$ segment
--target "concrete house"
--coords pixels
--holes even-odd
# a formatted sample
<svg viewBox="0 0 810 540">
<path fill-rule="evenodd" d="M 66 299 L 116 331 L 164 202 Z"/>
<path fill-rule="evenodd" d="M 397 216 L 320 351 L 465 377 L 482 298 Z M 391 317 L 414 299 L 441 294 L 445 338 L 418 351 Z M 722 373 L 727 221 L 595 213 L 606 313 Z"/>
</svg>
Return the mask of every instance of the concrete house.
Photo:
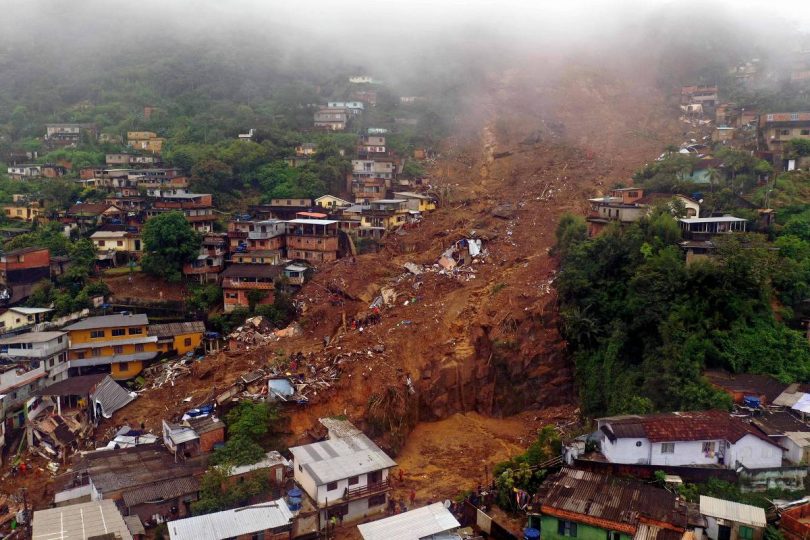
<svg viewBox="0 0 810 540">
<path fill-rule="evenodd" d="M 784 112 L 782 113 L 770 113 L 764 114 L 759 117 L 759 123 L 760 137 L 763 144 L 767 147 L 768 151 L 779 154 L 783 153 L 785 143 L 792 139 L 810 139 L 810 112 Z"/>
<path fill-rule="evenodd" d="M 41 364 L 45 371 L 47 379 L 50 383 L 57 382 L 67 378 L 68 363 L 67 358 L 68 339 L 66 332 L 54 331 L 46 331 L 44 332 L 29 332 L 0 339 L 0 358 L 11 359 L 18 361 L 24 361 L 31 364 Z"/>
<path fill-rule="evenodd" d="M 292 537 L 294 516 L 283 498 L 274 501 L 172 521 L 168 526 L 170 540 L 224 540 L 228 539 L 245 540 L 287 540 Z"/>
<path fill-rule="evenodd" d="M 431 211 L 436 209 L 436 204 L 435 199 L 425 194 L 410 192 L 394 192 L 394 197 L 398 199 L 404 199 L 409 210 L 423 213 Z"/>
<path fill-rule="evenodd" d="M 779 468 L 782 464 L 783 449 L 748 422 L 722 411 L 707 411 L 681 412 L 644 415 L 636 415 L 602 418 L 597 420 L 601 439 L 601 452 L 610 463 L 673 466 L 721 466 L 732 470 L 742 466 L 748 469 Z"/>
<path fill-rule="evenodd" d="M 767 524 L 764 509 L 744 504 L 701 495 L 699 503 L 700 507 L 700 513 L 706 518 L 707 526 L 705 531 L 709 540 L 761 540 Z"/>
<path fill-rule="evenodd" d="M 314 113 L 314 127 L 330 131 L 342 131 L 346 129 L 350 112 L 345 108 L 322 108 Z"/>
<path fill-rule="evenodd" d="M 324 441 L 292 448 L 294 478 L 319 510 L 319 525 L 324 528 L 332 516 L 340 516 L 344 522 L 357 520 L 384 511 L 388 501 L 388 494 L 390 490 L 389 471 L 397 464 L 366 436 L 348 421 L 325 418 L 319 421 L 328 429 L 329 438 Z"/>
<path fill-rule="evenodd" d="M 440 501 L 429 505 L 379 520 L 359 525 L 358 528 L 363 540 L 389 540 L 393 538 L 404 540 L 414 540 L 438 538 L 445 540 L 461 539 L 461 537 L 451 535 L 460 528 L 459 522 L 447 508 Z"/>
</svg>

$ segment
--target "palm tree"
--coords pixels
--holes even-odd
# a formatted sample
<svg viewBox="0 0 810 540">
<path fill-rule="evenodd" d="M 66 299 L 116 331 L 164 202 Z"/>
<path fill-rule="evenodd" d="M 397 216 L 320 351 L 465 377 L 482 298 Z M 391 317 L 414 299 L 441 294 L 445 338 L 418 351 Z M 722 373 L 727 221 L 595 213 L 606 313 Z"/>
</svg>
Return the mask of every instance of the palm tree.
<svg viewBox="0 0 810 540">
<path fill-rule="evenodd" d="M 715 183 L 722 179 L 722 175 L 719 169 L 712 167 L 707 170 L 707 175 L 709 180 L 711 193 L 714 194 L 714 187 Z"/>
</svg>

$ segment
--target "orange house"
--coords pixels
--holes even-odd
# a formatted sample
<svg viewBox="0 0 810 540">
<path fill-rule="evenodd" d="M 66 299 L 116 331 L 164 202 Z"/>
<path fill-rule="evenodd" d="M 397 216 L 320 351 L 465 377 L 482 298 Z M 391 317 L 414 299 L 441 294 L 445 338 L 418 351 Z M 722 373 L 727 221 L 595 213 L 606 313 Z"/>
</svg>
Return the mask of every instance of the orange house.
<svg viewBox="0 0 810 540">
<path fill-rule="evenodd" d="M 156 357 L 158 353 L 156 336 L 150 336 L 148 329 L 149 324 L 148 317 L 143 314 L 116 314 L 88 318 L 66 327 L 69 337 L 69 355 L 70 367 L 80 369 L 102 366 L 109 367 L 112 378 L 118 380 L 130 379 L 141 373 L 145 364 Z"/>
</svg>

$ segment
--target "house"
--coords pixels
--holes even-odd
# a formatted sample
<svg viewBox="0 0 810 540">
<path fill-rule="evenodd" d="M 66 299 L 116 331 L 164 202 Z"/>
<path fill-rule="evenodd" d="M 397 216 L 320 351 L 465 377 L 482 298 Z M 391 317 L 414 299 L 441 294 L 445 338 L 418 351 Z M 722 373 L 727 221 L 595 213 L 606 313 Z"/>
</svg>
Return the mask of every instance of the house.
<svg viewBox="0 0 810 540">
<path fill-rule="evenodd" d="M 102 261 L 110 261 L 114 266 L 122 262 L 126 262 L 139 259 L 142 253 L 142 245 L 140 234 L 126 231 L 114 231 L 100 230 L 93 233 L 90 238 L 97 250 L 97 260 Z"/>
<path fill-rule="evenodd" d="M 349 83 L 354 84 L 374 84 L 374 80 L 373 77 L 365 75 L 355 75 L 349 77 Z"/>
<path fill-rule="evenodd" d="M 208 233 L 203 238 L 199 253 L 196 259 L 183 265 L 182 272 L 185 277 L 195 279 L 201 283 L 218 282 L 220 272 L 224 269 L 225 263 L 225 258 L 228 248 L 228 238 L 226 234 L 212 233 Z"/>
<path fill-rule="evenodd" d="M 287 540 L 292 537 L 294 515 L 283 498 L 274 501 L 172 521 L 168 524 L 169 540 L 224 540 L 228 539 L 249 540 Z"/>
<path fill-rule="evenodd" d="M 240 482 L 247 478 L 251 477 L 264 476 L 269 483 L 278 487 L 282 486 L 289 470 L 291 470 L 290 462 L 286 459 L 277 451 L 271 451 L 266 453 L 263 459 L 254 463 L 232 467 L 229 473 L 229 481 Z"/>
<path fill-rule="evenodd" d="M 69 357 L 71 369 L 77 368 L 79 373 L 84 368 L 109 367 L 112 378 L 118 380 L 130 379 L 140 374 L 145 364 L 157 357 L 157 336 L 148 336 L 148 316 L 140 314 L 117 314 L 103 316 L 91 317 L 70 325 L 63 329 L 69 333 Z"/>
<path fill-rule="evenodd" d="M 707 520 L 706 535 L 710 540 L 761 540 L 765 529 L 767 525 L 765 512 L 763 508 L 701 495 L 699 502 L 700 512 Z"/>
<path fill-rule="evenodd" d="M 368 438 L 348 421 L 333 419 L 321 419 L 321 423 L 327 427 L 330 436 L 327 440 L 292 448 L 294 478 L 318 509 L 319 522 L 322 529 L 332 516 L 340 516 L 345 523 L 383 512 L 386 506 L 390 489 L 389 472 L 397 464 Z"/>
<path fill-rule="evenodd" d="M 712 141 L 714 142 L 723 143 L 728 142 L 733 140 L 735 135 L 735 128 L 730 126 L 726 126 L 717 126 L 712 133 Z"/>
<path fill-rule="evenodd" d="M 409 210 L 423 213 L 435 210 L 436 208 L 436 204 L 435 199 L 427 195 L 413 192 L 394 192 L 394 197 L 397 199 L 402 199 L 406 201 L 406 206 Z"/>
<path fill-rule="evenodd" d="M 293 285 L 302 286 L 305 282 L 306 273 L 309 268 L 303 265 L 291 264 L 284 267 L 283 273 L 289 284 Z"/>
<path fill-rule="evenodd" d="M 162 439 L 165 446 L 174 456 L 175 461 L 186 459 L 200 454 L 200 445 L 199 436 L 192 427 L 170 423 L 162 420 Z"/>
<path fill-rule="evenodd" d="M 41 364 L 44 368 L 48 382 L 53 383 L 67 378 L 68 363 L 67 358 L 68 338 L 66 332 L 56 331 L 48 331 L 38 332 L 34 331 L 0 339 L 0 358 L 11 359 L 17 362 L 25 361 L 32 364 Z"/>
<path fill-rule="evenodd" d="M 7 167 L 7 174 L 11 180 L 24 180 L 30 178 L 37 178 L 42 176 L 42 166 L 37 164 L 19 164 Z"/>
<path fill-rule="evenodd" d="M 50 308 L 41 308 L 33 307 L 17 306 L 4 309 L 0 307 L 0 335 L 16 333 L 33 327 L 43 322 L 47 313 L 54 311 Z"/>
<path fill-rule="evenodd" d="M 700 202 L 690 197 L 679 194 L 659 193 L 651 193 L 643 196 L 635 201 L 636 205 L 652 209 L 655 206 L 661 204 L 668 204 L 670 211 L 675 212 L 678 206 L 682 206 L 685 213 L 683 217 L 697 217 L 700 212 Z"/>
<path fill-rule="evenodd" d="M 142 150 L 155 154 L 161 154 L 163 144 L 165 143 L 165 139 L 157 136 L 157 134 L 153 132 L 143 131 L 131 131 L 127 133 L 127 145 L 135 149 Z"/>
<path fill-rule="evenodd" d="M 157 338 L 157 350 L 162 353 L 166 354 L 181 355 L 194 351 L 202 345 L 203 336 L 205 332 L 205 324 L 201 321 L 191 321 L 187 322 L 181 322 L 157 324 L 150 324 L 148 328 L 148 335 L 153 336 Z"/>
<path fill-rule="evenodd" d="M 47 248 L 31 247 L 7 251 L 0 255 L 0 283 L 6 287 L 0 293 L 0 304 L 6 305 L 19 303 L 30 295 L 37 283 L 42 280 L 50 279 L 50 252 Z"/>
<path fill-rule="evenodd" d="M 402 226 L 406 223 L 409 212 L 406 199 L 377 199 L 370 202 L 370 208 L 361 214 L 361 228 L 383 228 L 386 230 L 391 230 Z"/>
<path fill-rule="evenodd" d="M 361 90 L 356 90 L 351 93 L 350 97 L 356 100 L 361 101 L 373 107 L 377 105 L 377 91 Z"/>
<path fill-rule="evenodd" d="M 338 240 L 338 229 L 336 220 L 320 219 L 299 219 L 288 220 L 286 240 L 288 258 L 314 264 L 336 260 L 338 256 L 339 245 Z"/>
<path fill-rule="evenodd" d="M 789 463 L 799 466 L 806 466 L 810 461 L 810 426 L 805 422 L 799 419 L 800 412 L 780 409 L 774 410 L 771 406 L 758 411 L 751 419 L 752 424 L 773 441 L 781 446 L 784 450 L 784 457 Z"/>
<path fill-rule="evenodd" d="M 225 422 L 212 415 L 201 417 L 194 417 L 183 421 L 183 424 L 193 429 L 197 434 L 199 438 L 199 451 L 202 453 L 208 453 L 213 452 L 216 446 L 224 443 L 225 437 Z"/>
<path fill-rule="evenodd" d="M 387 153 L 386 146 L 386 139 L 384 135 L 372 135 L 361 135 L 358 147 L 358 156 L 364 159 L 372 159 L 376 156 L 383 156 Z"/>
<path fill-rule="evenodd" d="M 363 201 L 383 198 L 385 194 L 396 174 L 396 168 L 394 162 L 390 160 L 357 159 L 352 161 L 352 172 L 349 178 L 349 184 L 348 189 L 354 196 L 356 201 Z"/>
<path fill-rule="evenodd" d="M 782 113 L 769 113 L 760 115 L 759 120 L 760 139 L 770 153 L 783 154 L 785 144 L 792 139 L 810 139 L 810 112 L 786 112 Z"/>
<path fill-rule="evenodd" d="M 102 203 L 78 203 L 73 205 L 67 210 L 66 215 L 71 221 L 76 223 L 81 227 L 97 227 L 103 223 L 122 224 L 125 218 L 125 213 L 119 208 L 113 205 Z"/>
<path fill-rule="evenodd" d="M 594 236 L 599 234 L 610 222 L 629 223 L 636 222 L 649 213 L 649 207 L 637 205 L 637 201 L 645 195 L 642 188 L 633 187 L 631 188 L 615 188 L 609 191 L 606 196 L 588 199 L 592 209 L 586 218 L 589 229 L 589 235 Z"/>
<path fill-rule="evenodd" d="M 351 205 L 351 202 L 341 198 L 331 195 L 324 195 L 314 200 L 316 205 L 325 209 L 332 210 L 339 208 L 347 207 Z"/>
<path fill-rule="evenodd" d="M 718 100 L 718 86 L 685 86 L 681 88 L 681 104 L 700 104 L 706 107 L 714 107 Z"/>
<path fill-rule="evenodd" d="M 345 109 L 355 115 L 362 113 L 364 110 L 364 103 L 361 101 L 331 101 L 327 103 L 327 109 Z"/>
<path fill-rule="evenodd" d="M 81 540 L 103 538 L 107 540 L 134 540 L 120 510 L 112 500 L 100 500 L 41 510 L 34 511 L 32 525 L 32 538 L 40 540 L 55 538 L 69 538 Z"/>
<path fill-rule="evenodd" d="M 683 181 L 698 184 L 709 185 L 713 183 L 712 174 L 712 170 L 722 170 L 725 166 L 724 162 L 720 159 L 709 157 L 703 157 L 694 162 L 694 163 L 689 171 L 680 172 L 678 176 Z"/>
<path fill-rule="evenodd" d="M 296 146 L 295 151 L 296 156 L 301 157 L 310 157 L 314 155 L 317 151 L 318 147 L 316 143 L 307 142 L 300 145 Z"/>
<path fill-rule="evenodd" d="M 3 206 L 3 212 L 6 218 L 11 219 L 29 222 L 34 222 L 43 219 L 45 216 L 45 207 L 38 201 L 33 201 L 22 204 L 18 203 Z"/>
<path fill-rule="evenodd" d="M 770 404 L 789 386 L 768 375 L 741 373 L 731 373 L 719 370 L 708 370 L 703 375 L 710 384 L 728 394 L 736 404 L 744 404 L 745 400 L 756 406 L 764 406 Z"/>
<path fill-rule="evenodd" d="M 664 489 L 648 484 L 615 476 L 574 469 L 564 468 L 559 472 L 545 480 L 536 494 L 537 503 L 532 503 L 529 522 L 530 526 L 542 530 L 542 539 L 559 540 L 570 538 L 586 538 L 616 540 L 630 540 L 636 538 L 663 540 L 680 540 L 691 525 L 690 521 L 702 524 L 702 520 L 673 494 Z"/>
<path fill-rule="evenodd" d="M 238 140 L 245 141 L 250 141 L 254 139 L 255 135 L 255 130 L 254 128 L 250 128 L 247 133 L 239 133 L 238 136 Z"/>
<path fill-rule="evenodd" d="M 389 517 L 359 525 L 358 529 L 363 540 L 389 540 L 393 538 L 400 540 L 415 540 L 430 539 L 438 537 L 448 540 L 453 540 L 452 534 L 460 528 L 459 522 L 447 508 L 440 502 L 432 504 Z"/>
<path fill-rule="evenodd" d="M 281 274 L 282 266 L 271 266 L 260 264 L 230 264 L 222 274 L 222 283 L 224 310 L 227 314 L 238 307 L 247 308 L 250 304 L 251 294 L 261 295 L 256 304 L 268 304 L 274 302 L 275 281 Z M 251 293 L 251 291 L 257 291 L 257 293 Z"/>
<path fill-rule="evenodd" d="M 272 265 L 280 265 L 283 259 L 281 250 L 266 250 L 258 249 L 251 251 L 246 251 L 233 253 L 229 262 L 235 264 L 249 264 Z"/>
<path fill-rule="evenodd" d="M 678 220 L 685 239 L 700 241 L 703 240 L 709 240 L 714 236 L 724 234 L 730 234 L 736 232 L 746 232 L 747 220 L 727 215 L 725 216 L 701 218 L 694 217 L 688 218 L 682 218 Z"/>
<path fill-rule="evenodd" d="M 314 113 L 314 127 L 330 131 L 342 131 L 346 129 L 350 112 L 344 108 L 322 108 Z"/>
<path fill-rule="evenodd" d="M 106 500 L 115 501 L 129 516 L 136 515 L 144 522 L 161 523 L 169 519 L 178 519 L 191 515 L 190 505 L 199 498 L 199 477 L 205 470 L 205 459 L 201 457 L 175 462 L 174 456 L 163 448 L 155 445 L 137 445 L 130 448 L 85 452 L 72 466 L 75 478 L 90 485 L 90 496 L 93 501 Z"/>
<path fill-rule="evenodd" d="M 151 155 L 143 155 L 124 153 L 117 153 L 113 154 L 105 154 L 105 162 L 107 166 L 131 166 L 152 167 L 160 162 L 158 157 Z"/>
<path fill-rule="evenodd" d="M 24 427 L 27 416 L 27 410 L 26 405 L 31 396 L 47 382 L 47 374 L 43 364 L 34 362 L 27 359 L 20 361 L 12 361 L 6 356 L 0 368 L 0 450 L 5 444 L 7 433 Z"/>
<path fill-rule="evenodd" d="M 779 524 L 780 533 L 788 540 L 803 540 L 810 537 L 810 502 L 806 501 L 802 503 L 793 505 L 787 508 L 781 508 L 779 514 L 780 519 Z"/>
<path fill-rule="evenodd" d="M 601 452 L 607 461 L 613 463 L 670 466 L 719 466 L 733 470 L 741 465 L 748 469 L 758 469 L 782 466 L 783 449 L 749 423 L 722 411 L 709 411 L 681 412 L 644 415 L 632 415 L 597 419 L 601 440 Z"/>
</svg>

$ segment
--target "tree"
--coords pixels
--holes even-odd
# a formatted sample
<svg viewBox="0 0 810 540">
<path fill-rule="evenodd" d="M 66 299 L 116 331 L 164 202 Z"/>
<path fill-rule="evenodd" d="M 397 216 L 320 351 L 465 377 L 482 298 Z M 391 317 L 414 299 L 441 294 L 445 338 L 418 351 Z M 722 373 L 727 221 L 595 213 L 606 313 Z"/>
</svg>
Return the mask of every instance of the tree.
<svg viewBox="0 0 810 540">
<path fill-rule="evenodd" d="M 180 280 L 182 276 L 181 271 L 184 264 L 193 261 L 199 254 L 202 243 L 202 237 L 190 225 L 181 211 L 172 211 L 160 214 L 148 220 L 143 227 L 142 236 L 144 251 L 142 262 L 142 267 L 145 272 L 176 282 Z"/>
<path fill-rule="evenodd" d="M 216 450 L 212 458 L 212 463 L 236 466 L 254 463 L 262 459 L 265 453 L 262 445 L 270 431 L 271 423 L 278 419 L 278 410 L 267 403 L 257 403 L 242 401 L 225 417 L 228 428 L 228 440 L 224 446 Z"/>
</svg>

